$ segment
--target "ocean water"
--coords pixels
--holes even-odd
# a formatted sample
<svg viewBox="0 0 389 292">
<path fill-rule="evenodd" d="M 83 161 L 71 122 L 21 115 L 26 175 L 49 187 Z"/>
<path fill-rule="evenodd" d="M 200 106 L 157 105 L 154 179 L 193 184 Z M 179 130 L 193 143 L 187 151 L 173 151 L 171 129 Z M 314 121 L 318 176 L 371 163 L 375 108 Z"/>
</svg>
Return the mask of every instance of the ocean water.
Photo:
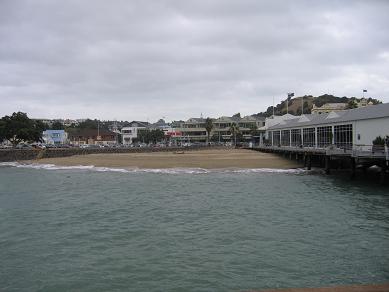
<svg viewBox="0 0 389 292">
<path fill-rule="evenodd" d="M 208 171 L 200 169 L 152 170 L 118 170 L 90 167 L 25 166 L 13 163 L 2 163 L 0 167 L 0 291 L 245 291 L 253 289 L 292 287 L 311 287 L 365 283 L 389 282 L 389 188 L 300 170 L 283 171 L 265 170 L 224 170 Z"/>
</svg>

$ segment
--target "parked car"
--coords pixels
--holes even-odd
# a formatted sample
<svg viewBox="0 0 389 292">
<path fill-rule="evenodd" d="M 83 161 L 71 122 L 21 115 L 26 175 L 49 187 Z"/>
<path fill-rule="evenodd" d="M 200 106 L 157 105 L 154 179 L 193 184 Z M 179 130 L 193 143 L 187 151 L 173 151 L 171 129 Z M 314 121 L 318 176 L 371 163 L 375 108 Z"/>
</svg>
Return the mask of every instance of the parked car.
<svg viewBox="0 0 389 292">
<path fill-rule="evenodd" d="M 33 146 L 31 147 L 38 149 L 46 149 L 46 145 L 39 143 L 34 143 L 30 145 Z"/>
<path fill-rule="evenodd" d="M 23 143 L 20 143 L 14 148 L 19 149 L 33 149 L 33 147 L 31 145 Z"/>
</svg>

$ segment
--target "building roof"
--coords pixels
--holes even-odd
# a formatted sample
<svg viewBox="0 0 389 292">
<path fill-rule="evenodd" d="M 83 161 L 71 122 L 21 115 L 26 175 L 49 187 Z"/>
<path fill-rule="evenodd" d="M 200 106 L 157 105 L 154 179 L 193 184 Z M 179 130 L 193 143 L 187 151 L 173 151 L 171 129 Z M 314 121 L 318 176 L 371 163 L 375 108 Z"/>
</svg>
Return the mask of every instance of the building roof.
<svg viewBox="0 0 389 292">
<path fill-rule="evenodd" d="M 150 126 L 150 123 L 149 122 L 137 121 L 135 120 L 129 123 L 130 125 L 130 127 L 134 127 L 133 124 L 138 124 L 136 125 L 142 127 L 146 127 Z"/>
<path fill-rule="evenodd" d="M 312 126 L 326 124 L 342 123 L 360 120 L 380 118 L 385 117 L 389 117 L 389 103 L 384 103 L 386 104 L 381 104 L 358 108 L 322 114 L 307 114 L 300 116 L 296 116 L 296 118 L 287 120 L 280 121 L 277 125 L 271 126 L 267 129 L 271 130 L 307 126 Z"/>
<path fill-rule="evenodd" d="M 69 133 L 70 138 L 77 137 L 75 138 L 82 137 L 95 137 L 99 134 L 101 136 L 112 136 L 117 135 L 113 132 L 102 129 L 99 130 L 99 131 L 96 129 L 82 129 L 70 134 Z"/>
</svg>

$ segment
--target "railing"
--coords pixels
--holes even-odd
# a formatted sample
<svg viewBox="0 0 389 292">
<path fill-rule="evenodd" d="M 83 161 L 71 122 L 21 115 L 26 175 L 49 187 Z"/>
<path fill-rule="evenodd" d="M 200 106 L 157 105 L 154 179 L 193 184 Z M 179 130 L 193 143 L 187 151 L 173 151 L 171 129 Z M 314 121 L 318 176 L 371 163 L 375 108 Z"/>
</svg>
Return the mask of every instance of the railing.
<svg viewBox="0 0 389 292">
<path fill-rule="evenodd" d="M 354 145 L 353 150 L 352 156 L 355 157 L 371 157 L 378 158 L 385 157 L 386 160 L 389 160 L 389 149 L 387 146 L 383 145 L 364 145 L 358 144 L 360 145 Z"/>
<path fill-rule="evenodd" d="M 266 150 L 283 151 L 283 150 L 293 152 L 309 152 L 323 154 L 327 155 L 348 156 L 358 158 L 374 158 L 381 159 L 383 158 L 389 161 L 389 148 L 382 145 L 352 145 L 348 143 L 340 144 L 338 143 L 337 145 L 333 144 L 325 147 L 307 147 L 302 145 L 298 146 L 283 146 L 261 145 L 257 146 L 257 148 Z"/>
</svg>

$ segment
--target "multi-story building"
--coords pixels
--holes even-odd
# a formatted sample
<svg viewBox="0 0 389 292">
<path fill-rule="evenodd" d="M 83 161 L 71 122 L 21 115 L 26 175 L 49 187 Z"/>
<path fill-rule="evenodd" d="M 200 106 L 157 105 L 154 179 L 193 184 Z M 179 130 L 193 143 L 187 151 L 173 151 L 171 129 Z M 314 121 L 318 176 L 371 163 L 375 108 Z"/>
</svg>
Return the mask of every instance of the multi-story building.
<svg viewBox="0 0 389 292">
<path fill-rule="evenodd" d="M 231 117 L 223 116 L 216 119 L 212 119 L 213 124 L 213 128 L 210 134 L 211 139 L 214 141 L 224 142 L 231 141 L 232 137 L 231 128 L 234 123 L 238 128 L 240 133 L 245 141 L 249 141 L 253 138 L 253 134 L 256 130 L 264 125 L 264 118 L 258 118 L 251 116 L 247 116 L 242 118 L 238 117 Z M 205 123 L 206 119 L 202 118 L 192 118 L 181 124 L 181 128 L 182 136 L 183 140 L 190 142 L 206 142 L 207 138 L 207 132 L 205 127 Z"/>
<path fill-rule="evenodd" d="M 121 129 L 122 141 L 123 144 L 132 144 L 138 137 L 139 130 L 146 129 L 150 127 L 150 125 L 148 122 L 136 121 L 132 121 L 128 127 L 124 127 Z"/>
</svg>

